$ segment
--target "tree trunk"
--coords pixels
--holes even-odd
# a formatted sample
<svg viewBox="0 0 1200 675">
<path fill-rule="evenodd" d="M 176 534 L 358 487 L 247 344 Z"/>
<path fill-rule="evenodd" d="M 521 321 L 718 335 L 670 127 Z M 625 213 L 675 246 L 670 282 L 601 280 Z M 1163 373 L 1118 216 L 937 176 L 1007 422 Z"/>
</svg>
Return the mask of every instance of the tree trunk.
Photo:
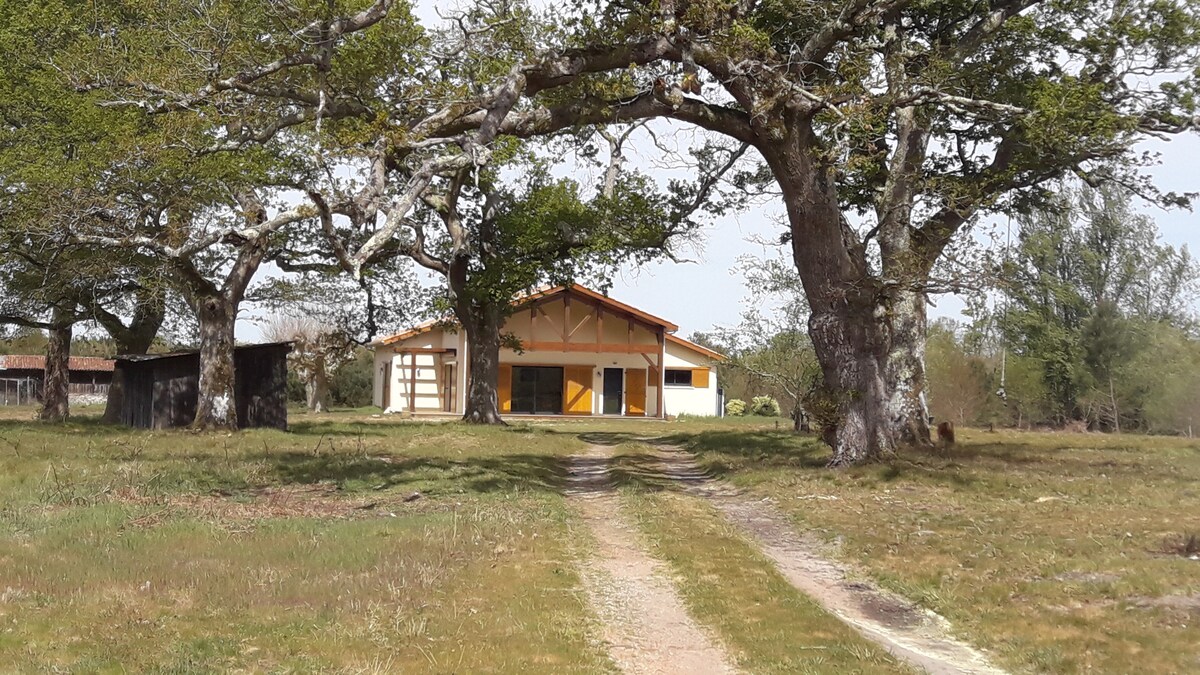
<svg viewBox="0 0 1200 675">
<path fill-rule="evenodd" d="M 37 418 L 43 421 L 54 422 L 63 422 L 69 418 L 69 356 L 72 337 L 72 325 L 55 321 L 48 331 L 48 341 L 46 351 L 42 405 Z M 60 314 L 56 309 L 55 314 Z"/>
<path fill-rule="evenodd" d="M 327 412 L 329 405 L 329 384 L 324 362 L 319 356 L 316 360 L 306 382 L 306 396 L 307 408 L 310 413 Z"/>
<path fill-rule="evenodd" d="M 500 414 L 498 402 L 499 361 L 500 351 L 500 331 L 504 314 L 498 310 L 489 308 L 464 307 L 456 311 L 456 315 L 463 326 L 466 334 L 469 366 L 469 381 L 463 418 L 464 422 L 476 424 L 504 424 Z"/>
<path fill-rule="evenodd" d="M 235 397 L 234 349 L 235 344 L 234 333 L 237 311 L 237 306 L 220 295 L 212 295 L 198 299 L 196 304 L 200 330 L 200 365 L 197 408 L 192 428 L 199 430 L 236 430 L 238 426 Z"/>
<path fill-rule="evenodd" d="M 864 244 L 842 213 L 837 187 L 836 167 L 824 160 L 811 129 L 796 125 L 780 138 L 784 141 L 759 147 L 779 183 L 789 218 L 793 255 L 810 307 L 809 334 L 824 377 L 818 408 L 810 411 L 820 424 L 823 438 L 833 449 L 830 466 L 850 466 L 894 453 L 900 443 L 928 438 L 923 357 L 925 334 L 924 295 L 904 291 L 913 271 L 884 280 L 873 274 Z M 886 244 L 889 254 L 906 255 L 894 248 L 905 243 L 898 238 Z"/>
<path fill-rule="evenodd" d="M 129 327 L 118 333 L 120 337 L 113 330 L 109 330 L 110 335 L 114 338 L 118 355 L 142 355 L 148 352 L 158 334 L 165 316 L 165 309 L 159 304 L 153 309 L 142 311 L 140 304 Z M 123 373 L 119 369 L 114 371 L 107 395 L 105 411 L 102 418 L 103 422 L 112 424 L 120 423 L 124 399 L 124 388 Z"/>
<path fill-rule="evenodd" d="M 926 295 L 919 292 L 904 291 L 896 294 L 889 309 L 891 343 L 887 364 L 887 381 L 891 398 L 888 406 L 892 412 L 893 433 L 898 442 L 913 445 L 932 445 L 926 390 L 925 356 L 927 329 Z"/>
<path fill-rule="evenodd" d="M 831 401 L 834 419 L 824 421 L 823 438 L 834 450 L 829 466 L 850 466 L 893 453 L 896 445 L 894 412 L 891 408 L 892 396 L 888 381 L 887 352 L 880 324 L 874 316 L 874 308 L 844 304 L 819 310 L 815 306 L 810 321 L 810 334 L 817 357 L 822 367 L 824 388 Z"/>
</svg>

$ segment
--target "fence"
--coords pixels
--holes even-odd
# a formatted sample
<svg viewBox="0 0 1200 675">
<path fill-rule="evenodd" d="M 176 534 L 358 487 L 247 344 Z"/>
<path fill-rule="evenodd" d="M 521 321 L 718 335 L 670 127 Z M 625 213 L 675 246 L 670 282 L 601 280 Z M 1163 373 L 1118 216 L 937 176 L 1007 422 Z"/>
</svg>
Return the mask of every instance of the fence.
<svg viewBox="0 0 1200 675">
<path fill-rule="evenodd" d="M 26 378 L 0 378 L 0 405 L 8 406 L 25 405 L 32 405 L 40 402 L 42 384 L 41 380 Z"/>
<path fill-rule="evenodd" d="M 0 378 L 0 406 L 34 405 L 41 402 L 43 384 L 41 378 Z M 68 388 L 69 396 L 84 395 L 92 395 L 107 396 L 110 384 L 106 383 L 69 383 Z"/>
</svg>

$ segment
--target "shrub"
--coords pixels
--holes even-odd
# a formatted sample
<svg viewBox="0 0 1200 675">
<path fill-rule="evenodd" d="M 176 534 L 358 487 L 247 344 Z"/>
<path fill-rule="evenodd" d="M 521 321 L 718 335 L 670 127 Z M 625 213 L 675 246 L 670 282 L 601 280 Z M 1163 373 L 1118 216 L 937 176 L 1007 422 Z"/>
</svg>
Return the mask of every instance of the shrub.
<svg viewBox="0 0 1200 675">
<path fill-rule="evenodd" d="M 330 397 L 333 405 L 356 408 L 372 405 L 373 395 L 373 356 L 371 352 L 366 350 L 360 350 L 353 360 L 339 368 L 330 378 Z"/>
<path fill-rule="evenodd" d="M 773 417 L 779 417 L 781 414 L 781 409 L 778 403 L 773 397 L 767 396 L 757 396 L 752 399 L 749 410 L 750 414 L 758 416 Z"/>
<path fill-rule="evenodd" d="M 737 399 L 732 399 L 727 401 L 725 407 L 725 412 L 727 416 L 745 416 L 747 407 L 746 404 L 743 400 Z"/>
</svg>

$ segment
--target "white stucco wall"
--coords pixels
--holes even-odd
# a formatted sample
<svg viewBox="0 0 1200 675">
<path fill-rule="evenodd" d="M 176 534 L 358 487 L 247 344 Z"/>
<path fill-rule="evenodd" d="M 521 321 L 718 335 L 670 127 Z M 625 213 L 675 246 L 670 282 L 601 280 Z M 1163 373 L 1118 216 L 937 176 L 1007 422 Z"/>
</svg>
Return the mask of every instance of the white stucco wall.
<svg viewBox="0 0 1200 675">
<path fill-rule="evenodd" d="M 405 349 L 453 349 L 457 347 L 458 334 L 436 329 L 393 345 L 376 347 L 374 358 L 374 404 L 389 412 L 407 412 L 409 407 L 409 389 L 413 389 L 415 394 L 414 400 L 416 412 L 436 412 L 444 410 L 443 390 L 445 386 L 443 371 L 446 364 L 452 364 L 454 368 L 454 398 L 460 398 L 462 376 L 457 355 L 449 353 L 430 353 L 402 354 L 397 351 Z M 387 364 L 391 364 L 388 400 L 384 400 L 384 377 Z M 416 382 L 413 388 L 413 376 L 414 357 L 416 370 Z"/>
<path fill-rule="evenodd" d="M 677 368 L 695 369 L 700 368 L 709 368 L 709 378 L 708 387 L 700 388 L 693 386 L 667 385 L 664 389 L 664 407 L 667 415 L 680 415 L 715 416 L 719 414 L 717 390 L 719 386 L 716 371 L 711 358 L 676 343 L 667 341 L 664 365 L 666 370 Z"/>
</svg>

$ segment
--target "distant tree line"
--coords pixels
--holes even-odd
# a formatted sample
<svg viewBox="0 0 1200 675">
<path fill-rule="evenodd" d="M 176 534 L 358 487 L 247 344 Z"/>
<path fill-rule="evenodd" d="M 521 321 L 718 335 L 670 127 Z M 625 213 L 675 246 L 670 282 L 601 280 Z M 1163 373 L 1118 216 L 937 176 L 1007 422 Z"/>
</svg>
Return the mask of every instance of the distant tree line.
<svg viewBox="0 0 1200 675">
<path fill-rule="evenodd" d="M 1196 315 L 1198 268 L 1187 249 L 1163 244 L 1154 220 L 1132 208 L 1133 195 L 1125 188 L 1069 186 L 1028 214 L 1016 216 L 1011 224 L 1011 244 L 994 250 L 987 281 L 970 296 L 966 321 L 943 318 L 931 322 L 925 356 L 928 404 L 932 417 L 962 425 L 1031 428 L 1075 427 L 1096 430 L 1193 435 L 1200 424 L 1200 329 Z M 727 399 L 748 400 L 763 394 L 777 398 L 797 421 L 822 417 L 817 368 L 803 328 L 809 316 L 794 286 L 799 281 L 779 259 L 741 261 L 752 303 L 740 326 L 693 336 L 732 357 L 717 368 Z M 769 313 L 758 308 L 762 300 L 775 304 Z"/>
<path fill-rule="evenodd" d="M 931 327 L 927 356 L 933 414 L 962 423 L 1060 427 L 1071 424 L 1101 430 L 1191 434 L 1200 414 L 1200 354 L 1196 318 L 1197 267 L 1188 250 L 1161 243 L 1154 220 L 1132 208 L 1130 192 L 1117 188 L 1094 189 L 1083 186 L 1064 191 L 1043 208 L 1016 220 L 1015 240 L 1007 259 L 1002 261 L 993 294 L 974 299 L 969 325 L 942 320 Z"/>
</svg>

